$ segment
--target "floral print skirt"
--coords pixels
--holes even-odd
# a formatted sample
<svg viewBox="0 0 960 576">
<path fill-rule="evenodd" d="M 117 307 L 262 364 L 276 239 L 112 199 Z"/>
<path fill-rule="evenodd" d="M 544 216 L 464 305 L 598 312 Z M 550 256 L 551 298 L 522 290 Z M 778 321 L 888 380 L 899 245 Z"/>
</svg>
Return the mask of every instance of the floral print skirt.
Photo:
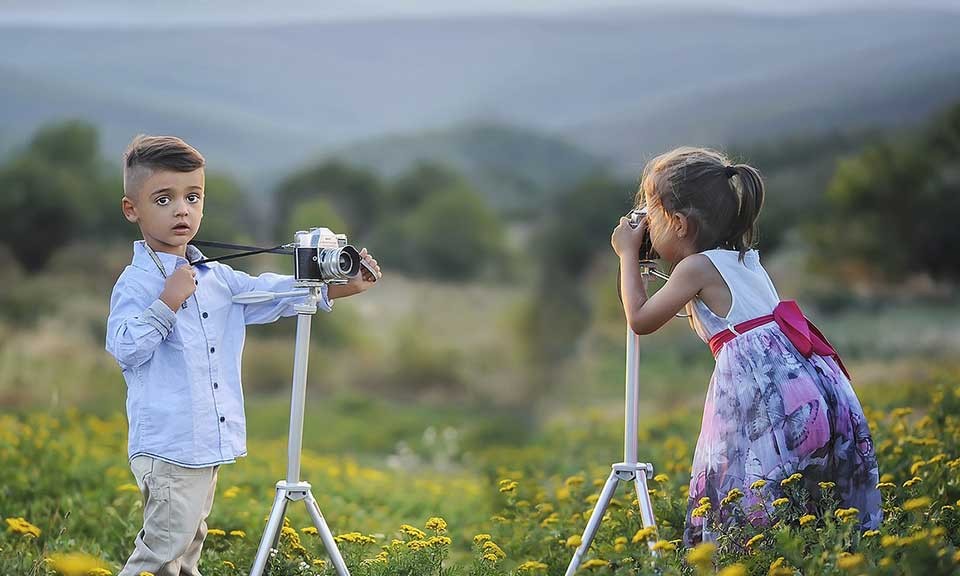
<svg viewBox="0 0 960 576">
<path fill-rule="evenodd" d="M 800 472 L 800 481 L 810 497 L 811 511 L 821 495 L 821 483 L 834 483 L 830 490 L 841 508 L 856 508 L 862 530 L 878 528 L 881 520 L 881 498 L 877 488 L 879 472 L 871 434 L 855 391 L 833 359 L 814 355 L 805 359 L 774 323 L 747 332 L 726 343 L 717 356 L 717 363 L 707 391 L 701 429 L 693 460 L 683 541 L 686 546 L 714 539 L 713 530 L 720 524 L 744 520 L 765 525 L 774 517 L 773 502 L 784 495 L 781 482 Z M 744 495 L 733 505 L 724 499 L 735 487 Z"/>
</svg>

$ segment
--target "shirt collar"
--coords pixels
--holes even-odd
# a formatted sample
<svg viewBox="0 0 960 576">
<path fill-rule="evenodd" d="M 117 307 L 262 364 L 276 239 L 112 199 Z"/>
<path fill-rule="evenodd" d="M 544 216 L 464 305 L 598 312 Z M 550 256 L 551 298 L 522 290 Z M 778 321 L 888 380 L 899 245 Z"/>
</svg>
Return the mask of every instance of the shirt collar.
<svg viewBox="0 0 960 576">
<path fill-rule="evenodd" d="M 180 265 L 200 260 L 206 258 L 199 249 L 188 243 L 186 250 L 186 259 L 179 256 L 163 252 L 159 252 L 153 251 L 163 266 L 165 278 Z M 134 248 L 133 265 L 148 271 L 157 270 L 157 265 L 150 254 L 151 250 L 149 250 L 144 240 L 134 241 Z M 206 266 L 206 264 L 202 264 L 199 266 Z"/>
</svg>

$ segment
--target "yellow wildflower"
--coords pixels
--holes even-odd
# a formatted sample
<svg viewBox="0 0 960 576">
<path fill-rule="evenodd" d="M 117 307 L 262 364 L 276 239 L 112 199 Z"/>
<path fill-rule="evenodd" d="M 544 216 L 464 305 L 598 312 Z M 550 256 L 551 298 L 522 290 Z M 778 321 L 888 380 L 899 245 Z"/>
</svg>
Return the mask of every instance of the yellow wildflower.
<svg viewBox="0 0 960 576">
<path fill-rule="evenodd" d="M 224 491 L 223 497 L 227 499 L 232 499 L 238 496 L 240 492 L 240 488 L 236 486 L 233 486 Z"/>
<path fill-rule="evenodd" d="M 236 569 L 236 567 L 231 561 L 225 560 L 222 562 L 225 567 L 232 569 Z"/>
<path fill-rule="evenodd" d="M 582 543 L 582 539 L 580 535 L 572 535 L 566 539 L 565 544 L 566 547 L 576 548 Z"/>
<path fill-rule="evenodd" d="M 664 540 L 659 540 L 652 546 L 652 550 L 657 551 L 661 551 L 670 552 L 676 550 L 676 545 L 672 542 Z"/>
<path fill-rule="evenodd" d="M 733 488 L 728 492 L 726 496 L 721 502 L 721 506 L 726 506 L 735 503 L 743 498 L 744 494 L 741 490 L 737 488 Z"/>
<path fill-rule="evenodd" d="M 426 521 L 425 527 L 429 530 L 431 530 L 442 533 L 446 531 L 447 527 L 447 522 L 443 518 L 439 517 L 432 517 Z"/>
<path fill-rule="evenodd" d="M 794 473 L 789 477 L 781 481 L 781 486 L 784 487 L 799 481 L 802 479 L 802 474 L 798 473 Z"/>
<path fill-rule="evenodd" d="M 920 509 L 929 507 L 932 502 L 931 498 L 925 496 L 923 497 L 916 498 L 906 501 L 903 505 L 903 509 L 908 512 Z"/>
<path fill-rule="evenodd" d="M 881 482 L 877 484 L 876 488 L 879 490 L 891 489 L 896 488 L 895 484 L 891 482 Z"/>
<path fill-rule="evenodd" d="M 607 567 L 610 563 L 605 560 L 595 558 L 584 562 L 581 566 L 588 569 L 593 568 Z"/>
<path fill-rule="evenodd" d="M 903 485 L 904 488 L 909 488 L 917 484 L 922 482 L 922 479 L 916 476 L 915 476 L 909 480 L 905 481 Z"/>
<path fill-rule="evenodd" d="M 240 538 L 245 538 L 246 535 L 244 531 L 240 530 L 231 530 L 229 534 L 230 536 Z"/>
<path fill-rule="evenodd" d="M 834 514 L 836 518 L 842 521 L 850 520 L 858 518 L 859 514 L 859 510 L 854 507 L 842 509 L 837 509 Z"/>
<path fill-rule="evenodd" d="M 763 541 L 765 537 L 763 534 L 757 534 L 751 538 L 747 541 L 746 546 L 752 548 L 754 544 L 757 544 Z"/>
<path fill-rule="evenodd" d="M 766 485 L 767 481 L 763 479 L 758 479 L 752 483 L 750 487 L 752 491 L 753 490 L 758 491 L 762 489 Z"/>
<path fill-rule="evenodd" d="M 125 483 L 118 486 L 117 489 L 118 492 L 132 492 L 139 493 L 140 491 L 139 487 L 135 484 L 129 483 Z"/>
<path fill-rule="evenodd" d="M 565 482 L 566 487 L 571 489 L 577 487 L 581 485 L 585 482 L 585 478 L 579 475 L 575 475 L 567 478 Z"/>
<path fill-rule="evenodd" d="M 515 492 L 518 485 L 516 481 L 509 479 L 503 479 L 498 482 L 499 488 L 500 493 L 511 493 Z"/>
<path fill-rule="evenodd" d="M 531 561 L 526 561 L 518 566 L 517 570 L 520 572 L 530 572 L 538 570 L 545 570 L 549 567 L 547 564 L 537 561 L 529 560 Z"/>
<path fill-rule="evenodd" d="M 482 543 L 491 540 L 491 535 L 486 533 L 482 533 L 474 536 L 473 539 L 474 543 L 478 545 L 482 545 Z"/>
<path fill-rule="evenodd" d="M 837 560 L 837 566 L 842 569 L 851 570 L 861 565 L 864 559 L 862 554 L 855 554 L 843 553 Z"/>
<path fill-rule="evenodd" d="M 686 556 L 686 561 L 690 564 L 698 567 L 704 570 L 711 568 L 712 564 L 713 555 L 716 550 L 716 545 L 712 542 L 702 542 L 694 548 L 689 551 Z"/>
<path fill-rule="evenodd" d="M 412 537 L 417 540 L 425 538 L 426 534 L 419 529 L 408 524 L 404 524 L 400 526 L 400 531 L 405 534 Z"/>
<path fill-rule="evenodd" d="M 811 522 L 814 522 L 817 518 L 813 515 L 808 514 L 803 516 L 799 517 L 799 522 L 801 526 L 803 526 Z"/>
<path fill-rule="evenodd" d="M 819 482 L 818 485 L 821 490 L 826 490 L 835 488 L 836 484 L 833 482 Z"/>
<path fill-rule="evenodd" d="M 656 530 L 654 527 L 650 526 L 638 530 L 632 538 L 632 543 L 639 543 L 648 539 L 655 534 Z"/>
<path fill-rule="evenodd" d="M 83 553 L 75 552 L 73 553 L 62 553 L 52 554 L 49 558 L 50 565 L 53 570 L 65 576 L 84 576 L 95 569 L 102 568 L 101 561 L 94 557 Z"/>
<path fill-rule="evenodd" d="M 225 530 L 214 528 L 209 528 L 207 534 L 209 536 L 215 537 L 220 536 L 225 536 L 226 534 Z"/>
<path fill-rule="evenodd" d="M 655 482 L 662 483 L 668 482 L 669 478 L 666 474 L 660 473 L 656 475 L 653 478 Z"/>
<path fill-rule="evenodd" d="M 876 530 L 869 530 L 865 532 L 864 531 L 863 536 L 865 538 L 872 538 L 880 535 L 880 531 Z"/>
<path fill-rule="evenodd" d="M 773 501 L 772 503 L 774 507 L 783 506 L 789 504 L 789 499 L 784 497 L 782 497 Z"/>
<path fill-rule="evenodd" d="M 717 574 L 717 576 L 747 576 L 748 573 L 745 566 L 738 563 L 726 567 L 721 570 Z"/>
<path fill-rule="evenodd" d="M 500 560 L 496 555 L 492 554 L 484 554 L 482 557 L 483 559 L 492 563 L 496 563 Z"/>
<path fill-rule="evenodd" d="M 36 526 L 26 520 L 22 517 L 17 517 L 15 518 L 6 518 L 5 520 L 8 526 L 8 531 L 12 532 L 16 534 L 20 534 L 28 537 L 37 538 L 41 535 L 41 530 Z"/>
<path fill-rule="evenodd" d="M 506 556 L 505 552 L 496 544 L 492 541 L 488 541 L 483 544 L 483 552 L 489 554 L 493 554 L 499 558 L 505 558 Z"/>
</svg>

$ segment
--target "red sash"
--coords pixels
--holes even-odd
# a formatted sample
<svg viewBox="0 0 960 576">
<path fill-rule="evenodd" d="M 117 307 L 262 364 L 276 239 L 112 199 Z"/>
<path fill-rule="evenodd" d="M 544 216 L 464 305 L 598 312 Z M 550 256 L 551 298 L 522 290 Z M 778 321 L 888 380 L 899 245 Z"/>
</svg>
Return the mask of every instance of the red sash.
<svg viewBox="0 0 960 576">
<path fill-rule="evenodd" d="M 713 336 L 708 343 L 715 358 L 724 344 L 740 334 L 771 322 L 776 322 L 782 331 L 802 355 L 808 358 L 813 354 L 831 357 L 835 360 L 849 380 L 850 376 L 838 354 L 812 322 L 806 318 L 794 300 L 780 302 L 775 308 L 772 314 L 745 321 L 735 326 L 733 331 L 726 329 Z"/>
</svg>

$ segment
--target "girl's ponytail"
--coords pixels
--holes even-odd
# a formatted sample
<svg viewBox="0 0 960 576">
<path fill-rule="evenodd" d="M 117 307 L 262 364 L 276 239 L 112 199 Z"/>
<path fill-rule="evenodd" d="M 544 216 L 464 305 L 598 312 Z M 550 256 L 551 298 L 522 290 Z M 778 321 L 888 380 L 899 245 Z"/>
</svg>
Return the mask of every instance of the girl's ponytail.
<svg viewBox="0 0 960 576">
<path fill-rule="evenodd" d="M 726 167 L 726 175 L 730 180 L 731 187 L 738 197 L 738 211 L 731 228 L 731 232 L 726 243 L 738 251 L 741 262 L 747 251 L 752 248 L 756 233 L 756 222 L 764 201 L 765 189 L 759 172 L 754 168 L 746 164 L 739 164 Z"/>
</svg>

